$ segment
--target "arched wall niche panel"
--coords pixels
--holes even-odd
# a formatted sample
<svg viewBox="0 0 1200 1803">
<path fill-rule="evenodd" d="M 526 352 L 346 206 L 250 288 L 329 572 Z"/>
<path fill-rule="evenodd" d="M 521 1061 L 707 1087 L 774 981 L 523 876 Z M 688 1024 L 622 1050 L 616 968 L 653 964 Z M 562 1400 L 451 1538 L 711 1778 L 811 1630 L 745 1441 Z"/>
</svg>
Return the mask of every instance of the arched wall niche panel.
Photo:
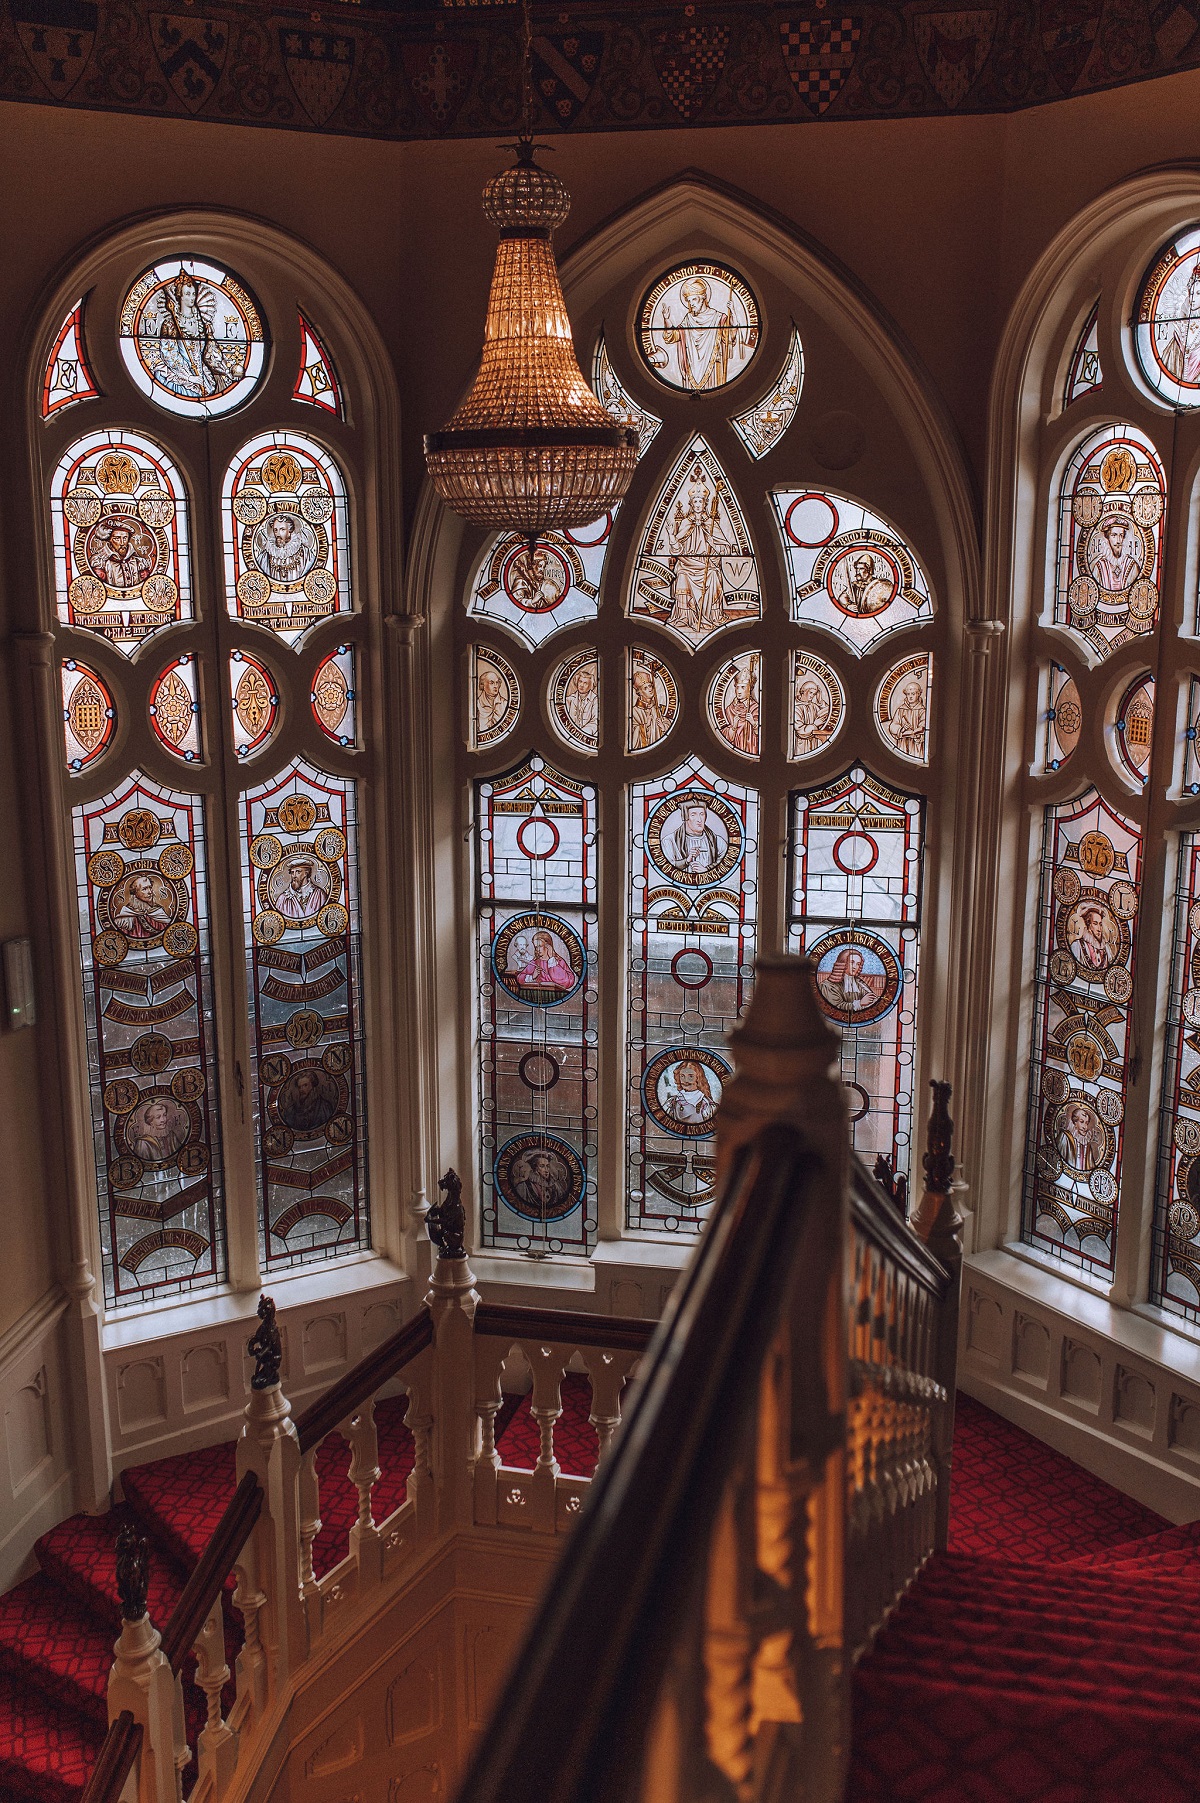
<svg viewBox="0 0 1200 1803">
<path fill-rule="evenodd" d="M 439 858 L 455 863 L 460 907 L 452 953 L 471 966 L 478 855 L 472 847 L 481 792 L 535 751 L 556 772 L 596 786 L 601 914 L 589 976 L 600 1056 L 595 1144 L 595 1240 L 642 1232 L 669 1237 L 655 1211 L 705 1200 L 704 1133 L 683 1134 L 668 1155 L 662 1118 L 702 1127 L 706 1101 L 719 1094 L 720 1031 L 706 1014 L 706 959 L 685 957 L 678 970 L 700 999 L 679 1010 L 708 1074 L 677 1101 L 668 1045 L 645 1053 L 620 1001 L 637 969 L 621 923 L 635 918 L 628 812 L 633 786 L 646 797 L 695 759 L 692 785 L 754 790 L 757 873 L 735 866 L 741 898 L 753 891 L 757 944 L 801 943 L 808 929 L 792 915 L 786 871 L 787 795 L 826 787 L 857 761 L 892 791 L 931 797 L 925 823 L 922 936 L 933 952 L 922 972 L 917 1076 L 956 1073 L 960 1057 L 944 999 L 969 938 L 970 880 L 948 855 L 958 810 L 971 804 L 971 745 L 958 742 L 959 712 L 939 715 L 926 768 L 878 725 L 871 709 L 905 656 L 915 657 L 908 704 L 923 708 L 921 649 L 935 652 L 934 698 L 956 691 L 977 575 L 970 488 L 960 448 L 934 390 L 873 297 L 792 226 L 705 177 L 689 173 L 636 203 L 563 257 L 562 274 L 578 352 L 586 368 L 602 331 L 611 368 L 626 396 L 663 421 L 612 524 L 594 611 L 525 646 L 499 619 L 468 615 L 463 598 L 490 555 L 484 536 L 452 519 L 425 487 L 415 518 L 409 603 L 431 619 L 432 689 L 454 697 L 457 724 L 441 709 L 434 729 L 457 774 L 436 788 Z M 790 619 L 792 578 L 771 491 L 779 487 L 856 497 L 896 532 L 927 574 L 934 612 L 870 644 L 864 653 Z M 728 483 L 749 540 L 724 547 L 726 589 L 750 597 L 755 576 L 762 605 L 726 610 L 720 630 L 668 631 L 662 615 L 630 604 L 631 576 L 665 482 L 698 436 L 704 441 L 681 474 L 680 503 L 687 514 L 689 477 L 698 493 Z M 656 378 L 639 354 L 634 335 L 638 304 L 663 271 L 695 262 L 728 268 L 749 284 L 760 310 L 760 339 L 753 357 L 728 387 L 689 394 Z M 851 712 L 829 743 L 809 733 L 797 758 L 784 684 L 794 640 L 828 661 Z M 497 1184 L 515 1186 L 497 1134 L 480 1160 L 490 1122 L 470 1095 L 442 1103 L 444 1158 L 478 1170 L 485 1240 L 502 1211 L 488 1216 Z M 571 653 L 596 645 L 601 659 L 597 751 L 552 728 L 547 687 Z M 752 459 L 729 421 L 772 390 L 798 332 L 805 374 L 796 417 L 759 460 Z M 469 752 L 463 712 L 475 704 L 470 672 L 490 649 L 517 669 L 525 712 L 493 744 L 477 729 Z M 481 1018 L 497 1020 L 491 991 L 482 1017 L 475 993 L 461 993 L 445 1034 L 474 1061 Z M 621 1130 L 640 1114 L 658 1121 L 654 1181 L 647 1188 L 629 1175 L 647 1148 Z M 670 725 L 633 736 L 631 674 L 637 669 L 643 720 L 675 706 Z M 716 840 L 748 830 L 707 801 Z M 668 679 L 651 695 L 642 658 L 660 658 Z M 488 675 L 488 721 L 504 702 Z M 567 967 L 568 936 L 560 933 L 552 955 Z M 554 1008 L 544 1007 L 542 1025 L 552 1051 Z M 507 964 L 500 974 L 520 999 L 520 986 Z M 529 571 L 524 582 L 532 595 L 545 571 Z M 632 1089 L 618 1073 L 638 1070 Z"/>
</svg>

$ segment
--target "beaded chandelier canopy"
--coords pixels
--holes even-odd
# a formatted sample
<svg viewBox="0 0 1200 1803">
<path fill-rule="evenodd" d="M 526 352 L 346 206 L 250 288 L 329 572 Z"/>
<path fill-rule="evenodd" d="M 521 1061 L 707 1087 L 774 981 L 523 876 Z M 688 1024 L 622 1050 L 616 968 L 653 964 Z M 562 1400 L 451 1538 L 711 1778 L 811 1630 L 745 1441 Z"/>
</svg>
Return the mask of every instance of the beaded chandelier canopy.
<svg viewBox="0 0 1200 1803">
<path fill-rule="evenodd" d="M 426 464 L 436 491 L 457 514 L 481 526 L 519 532 L 531 540 L 550 530 L 584 527 L 602 515 L 625 495 L 637 461 L 637 430 L 615 422 L 588 387 L 579 367 L 551 243 L 551 233 L 568 215 L 570 200 L 564 183 L 534 163 L 532 138 L 522 134 L 516 166 L 491 179 L 484 189 L 483 208 L 500 233 L 487 311 L 480 369 L 467 396 L 444 428 L 425 437 Z"/>
</svg>

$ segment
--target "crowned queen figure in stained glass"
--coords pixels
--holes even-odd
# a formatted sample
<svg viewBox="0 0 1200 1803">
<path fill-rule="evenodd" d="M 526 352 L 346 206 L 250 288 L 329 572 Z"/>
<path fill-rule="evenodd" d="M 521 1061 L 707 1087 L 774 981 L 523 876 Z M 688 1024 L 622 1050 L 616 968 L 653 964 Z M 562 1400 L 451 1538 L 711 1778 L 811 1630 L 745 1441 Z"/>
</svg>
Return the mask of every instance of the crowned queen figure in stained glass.
<svg viewBox="0 0 1200 1803">
<path fill-rule="evenodd" d="M 1200 227 L 1194 227 L 1182 233 L 1163 248 L 1145 277 L 1138 305 L 1135 326 L 1135 344 L 1139 366 L 1151 388 L 1174 408 L 1191 409 L 1200 406 Z"/>
<path fill-rule="evenodd" d="M 144 272 L 127 294 L 120 314 L 119 343 L 126 368 L 139 389 L 165 410 L 186 416 L 214 416 L 226 413 L 247 399 L 261 377 L 265 359 L 265 336 L 259 310 L 241 283 L 226 270 L 189 257 L 160 262 Z"/>
</svg>

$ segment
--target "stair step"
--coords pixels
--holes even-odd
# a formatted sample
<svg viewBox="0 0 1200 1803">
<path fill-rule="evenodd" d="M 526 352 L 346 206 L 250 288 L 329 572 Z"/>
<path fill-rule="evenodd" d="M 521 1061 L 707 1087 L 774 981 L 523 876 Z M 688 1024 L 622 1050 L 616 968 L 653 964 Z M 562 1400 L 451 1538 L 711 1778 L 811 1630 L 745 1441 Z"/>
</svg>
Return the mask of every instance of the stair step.
<svg viewBox="0 0 1200 1803">
<path fill-rule="evenodd" d="M 114 1640 L 120 1627 L 116 1577 L 115 1541 L 126 1511 L 113 1510 L 102 1516 L 76 1515 L 59 1524 L 36 1543 L 35 1553 L 43 1574 L 59 1586 Z M 158 1547 L 150 1557 L 148 1611 L 155 1625 L 166 1624 L 182 1590 L 188 1573 Z"/>
<path fill-rule="evenodd" d="M 63 1710 L 31 1685 L 19 1678 L 6 1682 L 3 1708 L 0 1712 L 0 1794 L 7 1803 L 77 1803 L 99 1753 L 106 1729 L 83 1715 Z"/>
<path fill-rule="evenodd" d="M 104 1728 L 107 1722 L 106 1692 L 116 1632 L 106 1635 L 87 1612 L 73 1606 L 54 1583 L 40 1572 L 0 1598 L 0 1669 L 8 1679 L 22 1679 L 43 1693 L 57 1708 L 82 1712 Z"/>
</svg>

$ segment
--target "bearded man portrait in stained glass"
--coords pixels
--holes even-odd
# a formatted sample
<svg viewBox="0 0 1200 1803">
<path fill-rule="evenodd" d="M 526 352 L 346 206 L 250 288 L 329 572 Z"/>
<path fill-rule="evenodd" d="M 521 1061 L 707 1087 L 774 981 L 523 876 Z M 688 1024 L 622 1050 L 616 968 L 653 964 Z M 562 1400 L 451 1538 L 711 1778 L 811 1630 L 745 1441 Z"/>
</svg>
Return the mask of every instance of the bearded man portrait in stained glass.
<svg viewBox="0 0 1200 1803">
<path fill-rule="evenodd" d="M 115 520 L 101 522 L 88 537 L 86 555 L 90 570 L 110 588 L 125 590 L 137 588 L 154 571 L 157 555 L 154 541 L 139 522 L 118 516 Z"/>
<path fill-rule="evenodd" d="M 309 524 L 284 511 L 274 514 L 256 530 L 253 541 L 253 558 L 259 569 L 276 586 L 290 586 L 299 583 L 317 561 L 318 549 L 315 536 Z"/>
</svg>

